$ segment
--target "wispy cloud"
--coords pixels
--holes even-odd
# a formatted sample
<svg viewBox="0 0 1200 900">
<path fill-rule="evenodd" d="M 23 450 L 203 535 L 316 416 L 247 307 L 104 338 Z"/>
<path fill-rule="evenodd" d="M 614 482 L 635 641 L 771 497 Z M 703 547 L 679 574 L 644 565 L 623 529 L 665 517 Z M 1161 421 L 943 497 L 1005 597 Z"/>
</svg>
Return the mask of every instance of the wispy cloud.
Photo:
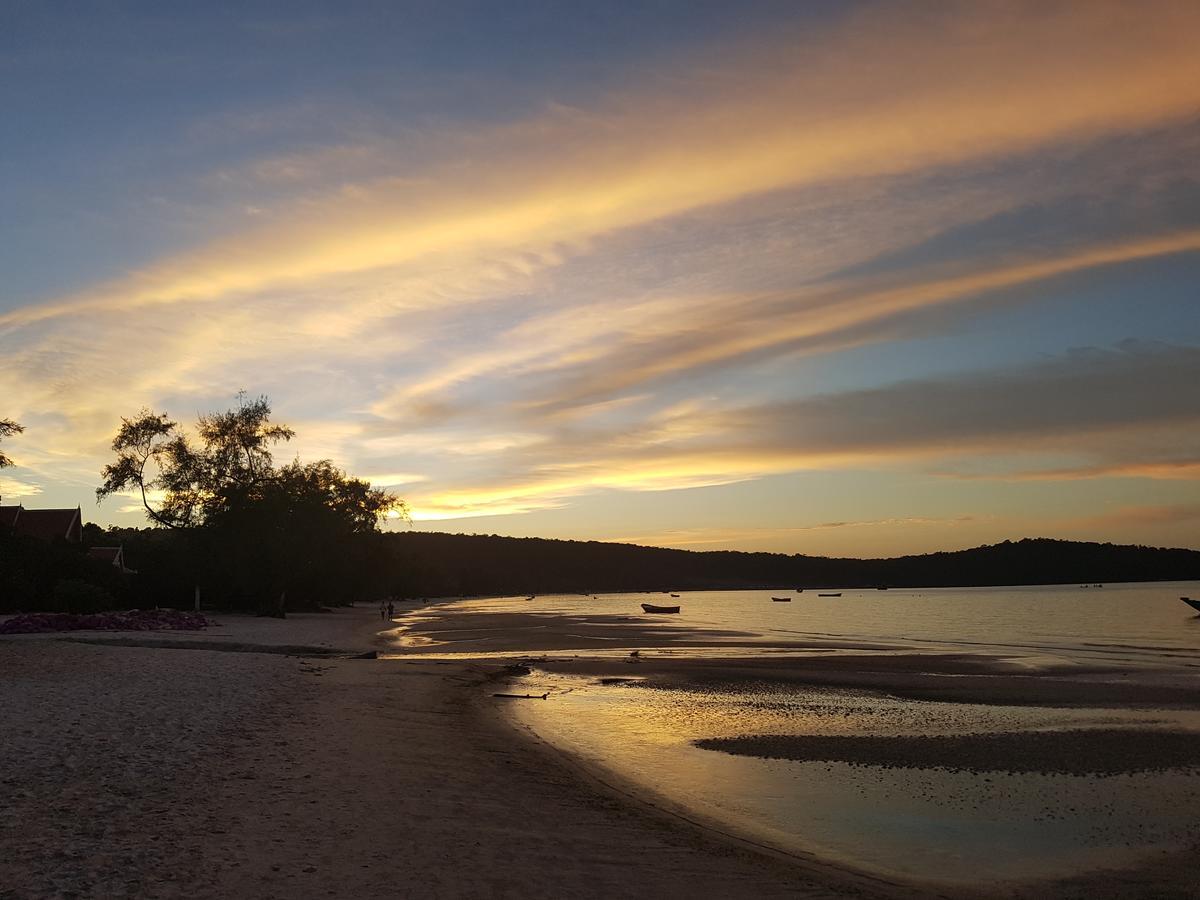
<svg viewBox="0 0 1200 900">
<path fill-rule="evenodd" d="M 594 111 L 562 110 L 488 134 L 473 135 L 457 148 L 464 156 L 413 177 L 383 177 L 354 184 L 282 214 L 270 225 L 149 266 L 129 278 L 74 296 L 0 314 L 0 329 L 89 310 L 129 310 L 149 305 L 221 298 L 337 275 L 436 260 L 450 261 L 499 255 L 515 265 L 514 253 L 531 258 L 614 231 L 750 195 L 817 181 L 895 173 L 1028 149 L 1039 144 L 1134 129 L 1195 114 L 1200 95 L 1200 67 L 1191 38 L 1200 24 L 1200 13 L 1185 4 L 1161 4 L 1154 13 L 1099 2 L 1085 6 L 1025 7 L 1020 17 L 991 7 L 965 7 L 917 17 L 886 12 L 855 21 L 844 33 L 799 46 L 754 48 L 754 57 L 685 83 L 682 90 L 616 98 Z M 486 161 L 463 152 L 488 148 Z"/>
<path fill-rule="evenodd" d="M 1131 343 L 1110 350 L 1084 349 L 1028 367 L 972 372 L 752 407 L 708 407 L 692 404 L 671 410 L 631 431 L 573 431 L 505 455 L 496 468 L 506 476 L 452 492 L 433 490 L 414 499 L 417 510 L 427 506 L 446 516 L 456 510 L 531 510 L 595 489 L 661 490 L 719 484 L 796 470 L 904 466 L 936 471 L 960 459 L 1003 461 L 1000 477 L 1023 473 L 1022 461 L 1055 454 L 1075 461 L 1064 473 L 1172 463 L 1178 477 L 1188 477 L 1200 460 L 1200 396 L 1177 387 L 1200 379 L 1200 347 Z"/>
<path fill-rule="evenodd" d="M 74 479 L 98 470 L 118 415 L 162 404 L 183 420 L 244 388 L 267 391 L 300 432 L 295 452 L 334 458 L 411 495 L 415 519 L 511 514 L 564 506 L 582 493 L 710 486 L 814 467 L 904 466 L 969 474 L 987 459 L 989 477 L 1193 476 L 1200 454 L 1186 431 L 1198 413 L 1187 392 L 1170 388 L 1200 374 L 1193 347 L 1139 345 L 1077 353 L 1039 365 L 896 383 L 879 371 L 876 391 L 821 393 L 779 377 L 767 391 L 711 390 L 713 380 L 942 328 L 947 311 L 973 311 L 1048 281 L 1200 252 L 1200 224 L 1171 204 L 1179 186 L 1200 180 L 1194 147 L 1200 97 L 1199 8 L 1172 2 L 1145 7 L 1100 3 L 874 7 L 821 34 L 771 36 L 679 63 L 578 107 L 553 106 L 510 123 L 407 128 L 359 118 L 325 142 L 219 164 L 193 177 L 233 209 L 220 237 L 146 262 L 128 275 L 67 295 L 0 311 L 0 393 L 42 467 L 69 459 Z M 1034 210 L 1052 223 L 1024 242 L 979 238 L 979 229 Z M 191 136 L 211 140 L 223 121 L 253 132 L 259 119 L 243 111 L 206 118 Z M 289 114 L 311 121 L 313 108 L 301 102 Z"/>
<path fill-rule="evenodd" d="M 0 477 L 0 496 L 7 505 L 25 498 L 36 496 L 43 492 L 41 486 L 25 482 L 14 478 Z"/>
</svg>

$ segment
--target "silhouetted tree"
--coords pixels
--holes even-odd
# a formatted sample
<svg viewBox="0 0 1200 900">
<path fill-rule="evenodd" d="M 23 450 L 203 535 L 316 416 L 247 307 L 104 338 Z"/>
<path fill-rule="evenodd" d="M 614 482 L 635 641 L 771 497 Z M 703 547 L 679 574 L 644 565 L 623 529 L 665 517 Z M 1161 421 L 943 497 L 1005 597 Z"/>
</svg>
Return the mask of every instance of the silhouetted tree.
<svg viewBox="0 0 1200 900">
<path fill-rule="evenodd" d="M 271 407 L 265 396 L 249 402 L 240 394 L 236 409 L 199 417 L 194 441 L 167 414 L 143 410 L 134 419 L 124 419 L 112 446 L 117 458 L 101 472 L 105 480 L 97 492 L 98 500 L 127 489 L 139 492 L 148 517 L 157 525 L 180 532 L 193 541 L 190 557 L 203 556 L 208 577 L 218 583 L 228 601 L 248 603 L 281 615 L 289 598 L 307 603 L 353 598 L 362 576 L 350 567 L 369 550 L 363 538 L 377 531 L 380 521 L 391 512 L 406 515 L 406 506 L 398 497 L 345 473 L 327 460 L 275 467 L 271 447 L 294 436 L 292 429 L 270 422 Z"/>
<path fill-rule="evenodd" d="M 178 425 L 166 415 L 144 409 L 133 419 L 124 419 L 111 447 L 118 458 L 102 470 L 103 484 L 96 492 L 99 501 L 124 490 L 137 489 L 150 520 L 169 528 L 184 528 L 202 524 L 211 511 L 273 473 L 270 445 L 295 436 L 291 428 L 270 423 L 271 408 L 266 396 L 247 403 L 243 392 L 235 410 L 199 417 L 197 430 L 201 444 L 196 447 Z M 151 505 L 150 497 L 157 492 L 163 498 L 156 509 Z"/>
<path fill-rule="evenodd" d="M 24 431 L 23 427 L 14 421 L 7 419 L 0 419 L 0 439 L 13 436 Z M 0 452 L 0 468 L 11 466 L 14 464 L 12 460 L 2 452 Z"/>
</svg>

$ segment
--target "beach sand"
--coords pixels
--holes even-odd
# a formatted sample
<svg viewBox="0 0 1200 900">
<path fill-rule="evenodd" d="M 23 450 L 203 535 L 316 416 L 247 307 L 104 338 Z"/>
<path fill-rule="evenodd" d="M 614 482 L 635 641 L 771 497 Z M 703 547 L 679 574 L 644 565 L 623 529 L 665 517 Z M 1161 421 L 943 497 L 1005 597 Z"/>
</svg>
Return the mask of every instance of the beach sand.
<svg viewBox="0 0 1200 900">
<path fill-rule="evenodd" d="M 688 821 L 687 816 L 545 744 L 509 721 L 497 691 L 520 690 L 520 680 L 507 682 L 499 660 L 345 659 L 368 649 L 385 649 L 376 610 L 354 609 L 273 620 L 223 616 L 221 627 L 198 633 L 0 637 L 0 704 L 5 720 L 0 753 L 0 898 L 71 897 L 579 897 L 644 895 L 658 897 L 873 897 L 976 896 L 865 875 L 810 857 L 774 852 L 722 832 L 719 823 Z M 950 682 L 978 702 L 981 689 L 1003 703 L 1009 679 L 1041 679 L 1045 699 L 1060 702 L 1129 680 L 1101 672 L 1029 672 L 1013 661 L 980 662 L 951 656 L 930 658 L 859 654 L 811 657 L 802 667 L 771 660 L 774 676 L 861 688 L 907 678 L 905 691 L 945 693 Z M 1191 855 L 1179 853 L 1131 870 L 994 890 L 989 897 L 1193 897 Z M 614 677 L 635 675 L 714 684 L 767 674 L 767 663 L 744 660 L 578 660 L 547 660 L 547 668 Z M 1193 704 L 1197 695 L 1180 683 L 1130 685 L 1129 702 Z"/>
<path fill-rule="evenodd" d="M 0 744 L 0 897 L 547 897 L 645 894 L 649 896 L 914 896 L 913 891 L 829 867 L 804 867 L 672 820 L 590 782 L 568 763 L 480 709 L 481 683 L 493 677 L 496 666 L 294 656 L 276 652 L 281 646 L 359 652 L 373 648 L 380 619 L 371 609 L 289 618 L 285 621 L 223 618 L 223 627 L 202 633 L 46 636 L 0 640 L 0 704 L 7 722 Z"/>
</svg>

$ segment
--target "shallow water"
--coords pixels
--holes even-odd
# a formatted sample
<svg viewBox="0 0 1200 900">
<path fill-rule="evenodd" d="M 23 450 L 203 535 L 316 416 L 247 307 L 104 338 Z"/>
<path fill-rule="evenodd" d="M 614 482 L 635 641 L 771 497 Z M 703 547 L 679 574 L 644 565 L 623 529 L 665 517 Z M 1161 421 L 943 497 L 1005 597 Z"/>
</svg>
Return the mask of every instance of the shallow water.
<svg viewBox="0 0 1200 900">
<path fill-rule="evenodd" d="M 537 671 L 521 682 L 521 691 L 553 693 L 548 702 L 513 702 L 511 713 L 540 736 L 688 815 L 787 851 L 809 853 L 889 875 L 959 884 L 1063 876 L 1095 868 L 1134 865 L 1157 852 L 1186 848 L 1200 829 L 1200 769 L 1196 767 L 1110 776 L 957 771 L 756 758 L 695 747 L 695 739 L 752 735 L 946 735 L 1051 729 L 1114 728 L 1200 730 L 1200 710 L 1060 709 L 904 700 L 868 693 L 772 682 L 738 682 L 717 690 L 652 687 Z M 1116 666 L 1129 677 L 1188 682 L 1200 666 L 1200 619 L 1178 597 L 1200 595 L 1200 582 L 1119 585 L 869 591 L 844 589 L 840 598 L 818 598 L 813 591 L 680 592 L 677 599 L 660 594 L 580 595 L 458 601 L 415 616 L 483 615 L 464 633 L 434 630 L 408 641 L 410 648 L 439 655 L 513 655 L 511 627 L 489 629 L 487 614 L 534 616 L 523 635 L 553 629 L 565 648 L 545 655 L 627 655 L 636 644 L 643 660 L 651 656 L 781 656 L 859 646 L 892 651 L 996 654 L 1031 666 Z M 640 603 L 680 604 L 680 615 L 644 615 Z M 644 647 L 646 624 L 661 646 Z M 792 596 L 792 602 L 772 603 L 771 596 Z"/>
<path fill-rule="evenodd" d="M 908 701 L 849 692 L 805 690 L 766 684 L 719 692 L 649 688 L 539 672 L 522 684 L 533 692 L 552 691 L 551 701 L 513 704 L 512 713 L 542 737 L 683 810 L 780 849 L 840 860 L 859 868 L 925 880 L 973 882 L 1058 876 L 1105 865 L 1133 864 L 1151 852 L 1187 846 L 1200 822 L 1200 768 L 1104 777 L 1037 774 L 982 773 L 754 758 L 700 749 L 691 744 L 697 738 L 753 734 L 946 734 L 1038 728 L 1135 727 L 1200 727 L 1200 712 L 1036 709 Z"/>
</svg>

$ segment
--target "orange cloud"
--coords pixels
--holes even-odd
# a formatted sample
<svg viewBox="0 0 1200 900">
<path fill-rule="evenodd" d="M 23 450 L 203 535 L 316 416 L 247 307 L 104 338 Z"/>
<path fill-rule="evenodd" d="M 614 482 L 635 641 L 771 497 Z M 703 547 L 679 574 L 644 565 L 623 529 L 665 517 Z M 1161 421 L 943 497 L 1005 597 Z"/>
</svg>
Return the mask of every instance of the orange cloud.
<svg viewBox="0 0 1200 900">
<path fill-rule="evenodd" d="M 488 147 L 489 164 L 480 167 L 467 156 L 419 173 L 375 177 L 287 211 L 266 226 L 148 266 L 128 278 L 73 296 L 0 314 L 0 328 L 12 328 L 86 310 L 119 310 L 240 295 L 357 272 L 429 262 L 448 266 L 499 258 L 507 265 L 542 265 L 540 257 L 619 229 L 782 188 L 844 178 L 896 173 L 1019 151 L 1048 143 L 1136 129 L 1194 114 L 1200 99 L 1200 61 L 1192 38 L 1200 29 L 1200 9 L 1190 4 L 1095 4 L 1006 8 L 977 5 L 938 8 L 917 18 L 885 9 L 854 20 L 842 32 L 780 47 L 756 46 L 703 80 L 685 81 L 681 91 L 621 96 L 593 113 L 558 109 L 539 119 L 456 141 L 450 150 Z"/>
</svg>

